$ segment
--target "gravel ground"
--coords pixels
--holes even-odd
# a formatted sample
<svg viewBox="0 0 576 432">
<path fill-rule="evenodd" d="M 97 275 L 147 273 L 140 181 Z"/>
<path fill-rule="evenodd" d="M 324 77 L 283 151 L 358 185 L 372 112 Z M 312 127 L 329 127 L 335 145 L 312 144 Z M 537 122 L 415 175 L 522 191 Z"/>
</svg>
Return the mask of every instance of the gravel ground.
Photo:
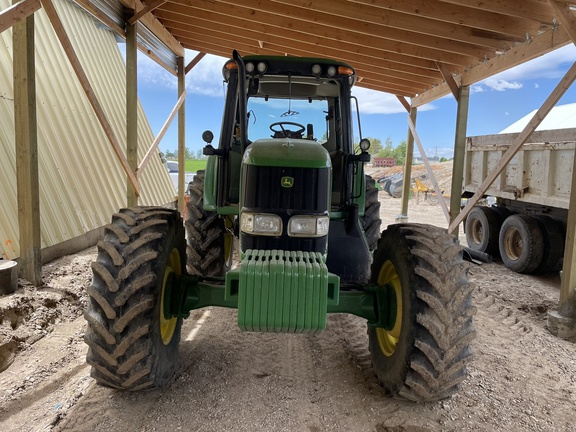
<svg viewBox="0 0 576 432">
<path fill-rule="evenodd" d="M 36 288 L 21 283 L 16 293 L 0 299 L 0 431 L 155 431 L 166 430 L 223 431 L 444 431 L 575 431 L 573 410 L 576 403 L 576 359 L 574 343 L 556 338 L 546 330 L 546 312 L 556 306 L 559 294 L 559 276 L 555 275 L 534 277 L 512 273 L 497 263 L 471 267 L 470 280 L 475 286 L 474 300 L 478 310 L 475 320 L 477 336 L 472 345 L 475 356 L 469 368 L 469 376 L 458 393 L 451 398 L 437 403 L 415 404 L 386 397 L 376 381 L 369 359 L 365 321 L 346 315 L 329 315 L 327 331 L 315 336 L 242 333 L 236 327 L 236 310 L 208 308 L 194 312 L 184 324 L 179 358 L 170 383 L 165 388 L 134 393 L 122 393 L 94 385 L 85 362 L 86 347 L 83 341 L 85 322 L 82 315 L 91 278 L 90 262 L 96 257 L 96 249 L 92 248 L 79 254 L 62 258 L 44 267 L 44 286 Z M 409 214 L 412 222 L 431 222 L 445 227 L 440 206 L 421 201 L 419 205 L 411 203 Z M 381 193 L 383 227 L 393 222 L 401 203 Z"/>
</svg>

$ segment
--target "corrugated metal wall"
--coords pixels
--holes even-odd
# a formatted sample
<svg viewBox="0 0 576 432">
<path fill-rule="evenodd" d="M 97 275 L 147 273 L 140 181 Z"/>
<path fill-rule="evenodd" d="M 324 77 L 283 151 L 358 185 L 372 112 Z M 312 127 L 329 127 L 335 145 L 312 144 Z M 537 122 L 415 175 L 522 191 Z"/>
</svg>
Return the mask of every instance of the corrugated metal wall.
<svg viewBox="0 0 576 432">
<path fill-rule="evenodd" d="M 41 10 L 35 13 L 36 33 L 36 75 L 42 248 L 47 247 L 78 236 L 108 223 L 112 214 L 126 204 L 126 177 L 70 65 L 45 13 Z M 87 75 L 119 141 L 125 146 L 126 135 L 125 82 L 125 65 L 112 32 L 97 24 L 94 19 L 77 6 L 64 0 L 56 0 L 55 5 Z M 19 256 L 14 131 L 12 52 L 12 30 L 7 30 L 0 34 L 0 256 L 11 259 Z M 159 157 L 153 157 L 140 178 L 142 190 L 140 203 L 144 205 L 161 205 L 174 201 L 175 192 L 169 176 Z M 143 109 L 139 106 L 138 128 L 139 160 L 143 158 L 154 138 Z M 0 9 L 5 9 L 11 4 L 10 0 L 0 0 Z"/>
</svg>

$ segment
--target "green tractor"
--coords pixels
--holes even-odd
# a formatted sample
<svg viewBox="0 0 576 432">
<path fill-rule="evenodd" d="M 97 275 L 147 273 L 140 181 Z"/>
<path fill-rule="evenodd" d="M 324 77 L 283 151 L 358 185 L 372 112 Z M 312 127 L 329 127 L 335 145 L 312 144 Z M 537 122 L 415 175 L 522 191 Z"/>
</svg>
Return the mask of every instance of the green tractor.
<svg viewBox="0 0 576 432">
<path fill-rule="evenodd" d="M 212 146 L 213 133 L 204 132 L 208 162 L 205 172 L 199 172 L 189 186 L 186 223 L 177 211 L 154 207 L 127 208 L 114 215 L 98 248 L 86 317 L 88 324 L 85 340 L 89 346 L 87 361 L 98 384 L 131 391 L 165 384 L 177 356 L 182 321 L 193 310 L 209 306 L 237 308 L 239 329 L 256 332 L 320 333 L 326 326 L 328 313 L 348 313 L 366 319 L 373 368 L 386 394 L 416 401 L 433 401 L 451 396 L 466 377 L 466 367 L 471 358 L 472 320 L 474 309 L 461 247 L 446 231 L 432 226 L 411 224 L 391 225 L 380 234 L 380 206 L 374 180 L 364 174 L 364 164 L 369 161 L 369 140 L 361 140 L 355 149 L 352 87 L 357 77 L 353 68 L 341 62 L 326 59 L 262 56 L 241 57 L 236 51 L 222 70 L 228 88 L 218 147 Z"/>
</svg>

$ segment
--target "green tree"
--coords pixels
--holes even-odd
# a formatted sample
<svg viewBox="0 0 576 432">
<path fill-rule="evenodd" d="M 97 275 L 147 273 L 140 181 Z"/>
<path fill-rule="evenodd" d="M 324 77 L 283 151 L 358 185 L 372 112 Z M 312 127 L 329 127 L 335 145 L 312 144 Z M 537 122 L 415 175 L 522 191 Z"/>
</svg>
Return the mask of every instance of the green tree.
<svg viewBox="0 0 576 432">
<path fill-rule="evenodd" d="M 393 153 L 395 158 L 396 158 L 396 164 L 399 165 L 403 165 L 405 161 L 407 144 L 405 140 L 402 140 L 399 145 L 395 148 Z"/>
</svg>

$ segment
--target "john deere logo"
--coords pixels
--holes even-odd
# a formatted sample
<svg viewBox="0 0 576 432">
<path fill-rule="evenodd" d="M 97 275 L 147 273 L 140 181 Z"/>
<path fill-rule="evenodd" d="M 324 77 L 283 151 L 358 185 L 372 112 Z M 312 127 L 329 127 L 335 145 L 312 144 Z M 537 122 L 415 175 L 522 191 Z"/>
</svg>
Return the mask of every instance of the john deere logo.
<svg viewBox="0 0 576 432">
<path fill-rule="evenodd" d="M 293 186 L 294 182 L 294 178 L 287 176 L 281 178 L 281 186 L 286 188 L 290 188 Z"/>
</svg>

